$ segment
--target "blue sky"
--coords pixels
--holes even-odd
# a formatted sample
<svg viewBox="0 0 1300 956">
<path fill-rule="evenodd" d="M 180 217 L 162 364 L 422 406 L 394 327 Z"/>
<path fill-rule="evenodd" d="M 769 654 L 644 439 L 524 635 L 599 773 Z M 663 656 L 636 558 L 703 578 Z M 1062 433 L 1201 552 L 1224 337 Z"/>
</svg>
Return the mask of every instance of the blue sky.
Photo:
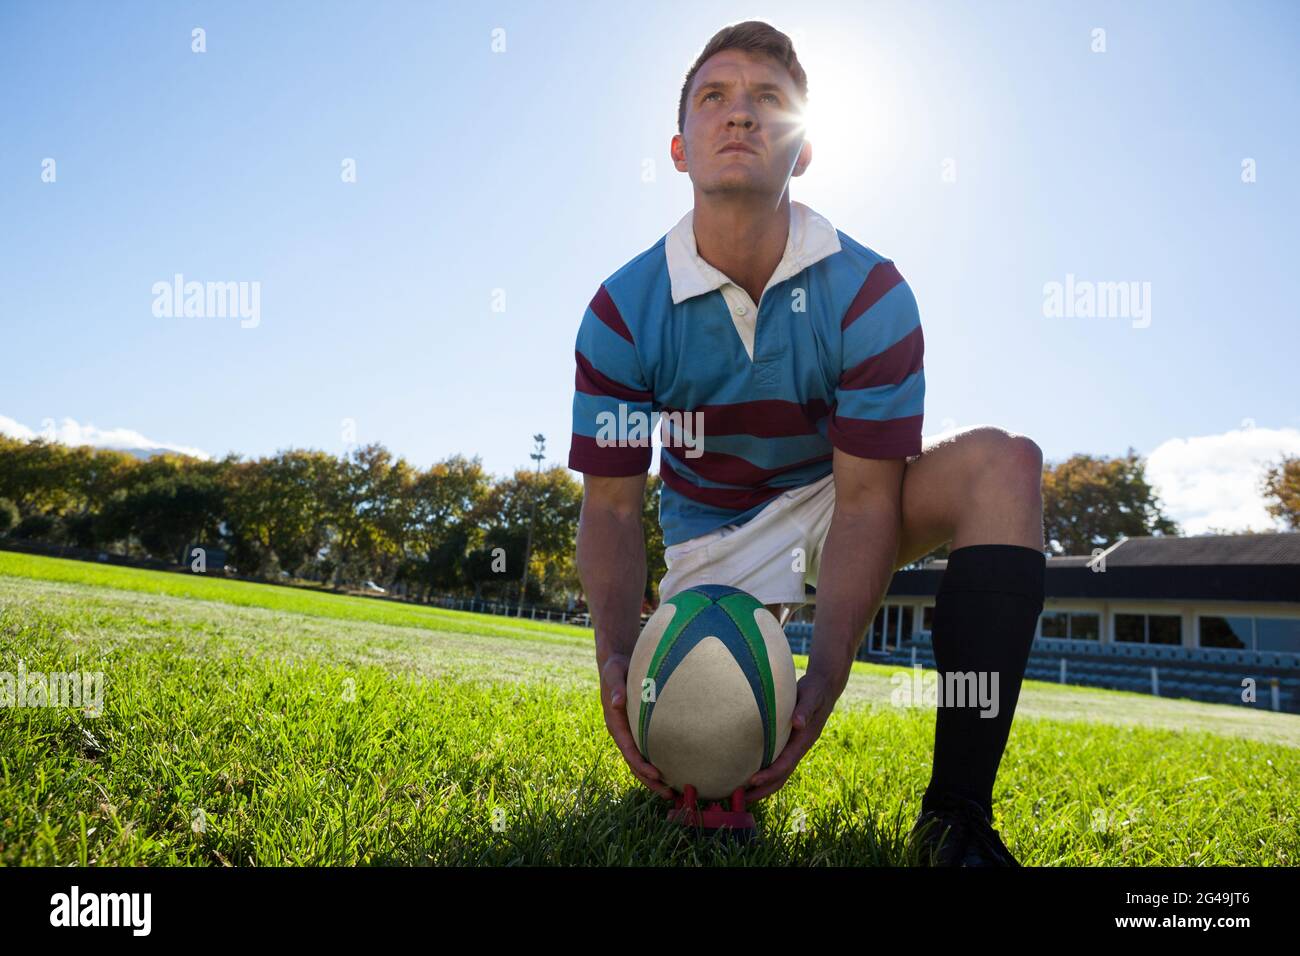
<svg viewBox="0 0 1300 956">
<path fill-rule="evenodd" d="M 790 194 L 898 265 L 919 301 L 926 342 L 926 435 L 984 422 L 1033 436 L 1049 459 L 1140 451 L 1174 516 L 1194 532 L 1205 525 L 1270 527 L 1253 490 L 1261 463 L 1300 452 L 1296 224 L 1300 219 L 1300 6 L 1289 3 L 806 3 L 777 10 L 745 4 L 187 3 L 0 4 L 0 431 L 112 444 L 130 431 L 150 443 L 259 456 L 288 446 L 344 450 L 343 420 L 421 466 L 456 452 L 479 455 L 496 474 L 527 465 L 534 432 L 548 436 L 548 462 L 567 459 L 576 326 L 598 283 L 660 238 L 692 205 L 691 183 L 667 159 L 680 85 L 691 62 L 717 28 L 743 19 L 762 18 L 792 35 L 810 81 L 814 161 Z M 186 280 L 260 283 L 259 319 L 156 317 L 153 286 L 180 273 Z M 1045 316 L 1044 284 L 1074 281 L 1150 283 L 1149 323 L 1130 317 Z M 193 28 L 206 30 L 206 53 L 192 52 Z M 343 160 L 356 160 L 356 183 L 342 182 Z M 1254 159 L 1256 182 L 1242 182 L 1244 159 Z"/>
</svg>

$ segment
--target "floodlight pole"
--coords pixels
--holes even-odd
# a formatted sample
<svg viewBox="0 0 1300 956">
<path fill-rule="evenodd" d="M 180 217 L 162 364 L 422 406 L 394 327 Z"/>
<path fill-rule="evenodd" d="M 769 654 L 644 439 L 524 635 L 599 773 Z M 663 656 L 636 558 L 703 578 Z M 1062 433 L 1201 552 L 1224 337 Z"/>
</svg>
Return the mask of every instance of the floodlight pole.
<svg viewBox="0 0 1300 956">
<path fill-rule="evenodd" d="M 530 516 L 524 556 L 522 578 L 520 588 L 517 617 L 522 617 L 522 602 L 526 592 L 529 565 L 531 554 L 531 545 L 535 516 L 536 486 L 530 495 Z M 536 462 L 536 476 L 540 479 L 540 467 L 544 457 L 545 437 L 540 433 L 534 435 L 535 449 L 529 456 Z"/>
</svg>

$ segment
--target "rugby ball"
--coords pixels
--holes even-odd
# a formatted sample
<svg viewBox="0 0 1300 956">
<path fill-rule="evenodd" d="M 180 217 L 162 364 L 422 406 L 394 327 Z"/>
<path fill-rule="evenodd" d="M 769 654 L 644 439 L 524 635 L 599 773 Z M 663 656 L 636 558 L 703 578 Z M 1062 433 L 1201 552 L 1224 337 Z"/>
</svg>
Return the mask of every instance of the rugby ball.
<svg viewBox="0 0 1300 956">
<path fill-rule="evenodd" d="M 700 800 L 725 800 L 756 771 L 769 766 L 787 743 L 796 696 L 796 677 L 790 646 L 778 621 L 755 597 L 739 589 L 721 585 L 701 585 L 678 593 L 661 603 L 640 634 L 629 663 L 627 689 L 629 724 L 641 754 L 659 769 L 666 783 L 681 794 L 691 784 Z"/>
</svg>

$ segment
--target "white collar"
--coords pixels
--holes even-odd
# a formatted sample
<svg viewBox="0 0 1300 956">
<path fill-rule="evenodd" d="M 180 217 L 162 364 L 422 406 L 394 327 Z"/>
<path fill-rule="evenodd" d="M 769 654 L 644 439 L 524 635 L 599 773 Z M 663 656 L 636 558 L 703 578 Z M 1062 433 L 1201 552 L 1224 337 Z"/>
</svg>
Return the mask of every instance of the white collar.
<svg viewBox="0 0 1300 956">
<path fill-rule="evenodd" d="M 673 303 L 678 304 L 687 299 L 735 282 L 699 257 L 693 227 L 694 209 L 688 211 L 666 236 L 665 245 Z M 828 220 L 804 204 L 791 200 L 790 205 L 791 220 L 785 252 L 764 290 L 784 281 L 816 262 L 842 250 L 836 229 Z"/>
</svg>

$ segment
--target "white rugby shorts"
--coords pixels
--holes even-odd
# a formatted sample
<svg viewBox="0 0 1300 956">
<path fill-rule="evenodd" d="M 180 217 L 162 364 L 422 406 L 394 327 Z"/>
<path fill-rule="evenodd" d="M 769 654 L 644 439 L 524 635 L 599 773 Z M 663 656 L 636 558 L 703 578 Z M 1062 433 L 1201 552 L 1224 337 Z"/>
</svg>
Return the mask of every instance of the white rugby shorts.
<svg viewBox="0 0 1300 956">
<path fill-rule="evenodd" d="M 661 601 L 691 587 L 704 584 L 729 585 L 748 592 L 764 604 L 803 605 L 806 601 L 805 583 L 816 586 L 821 556 L 834 508 L 834 474 L 779 495 L 744 525 L 730 524 L 665 549 L 666 573 L 660 583 L 659 592 Z"/>
</svg>

